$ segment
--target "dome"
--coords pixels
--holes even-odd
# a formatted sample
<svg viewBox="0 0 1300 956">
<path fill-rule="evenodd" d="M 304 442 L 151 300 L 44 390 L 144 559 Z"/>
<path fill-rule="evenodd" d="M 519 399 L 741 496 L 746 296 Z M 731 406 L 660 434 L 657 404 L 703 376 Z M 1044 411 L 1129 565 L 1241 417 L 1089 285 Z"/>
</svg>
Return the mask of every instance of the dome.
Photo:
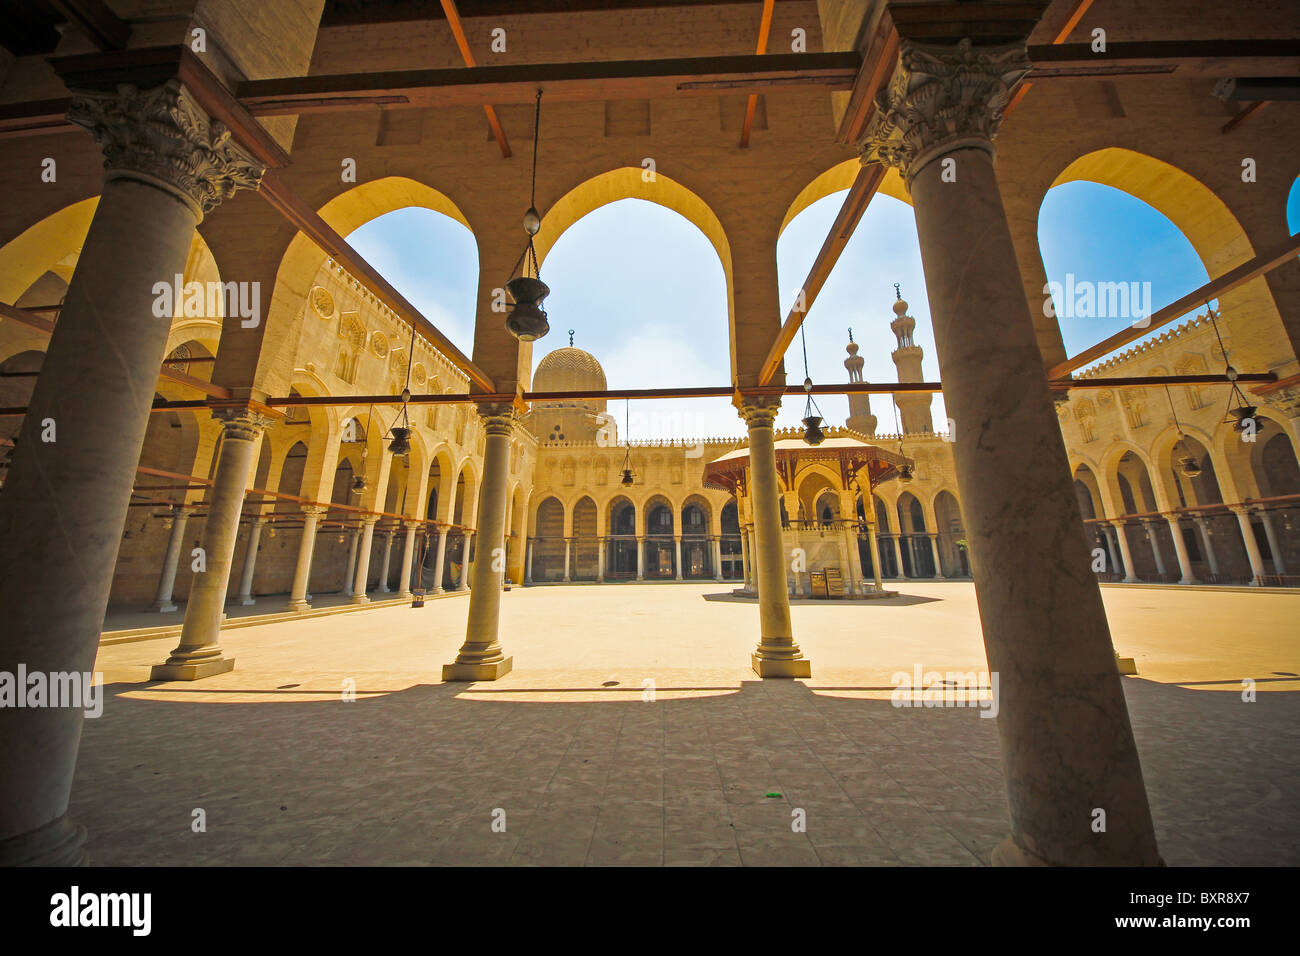
<svg viewBox="0 0 1300 956">
<path fill-rule="evenodd" d="M 532 391 L 559 391 L 606 390 L 608 386 L 602 366 L 591 354 L 581 349 L 570 346 L 558 349 L 544 356 L 538 364 L 534 373 L 532 383 Z M 569 400 L 560 404 L 583 404 L 594 407 L 598 404 L 601 410 L 605 406 L 604 400 Z"/>
<path fill-rule="evenodd" d="M 901 317 L 907 312 L 909 305 L 905 299 L 898 298 L 893 305 L 893 310 L 895 314 Z"/>
</svg>

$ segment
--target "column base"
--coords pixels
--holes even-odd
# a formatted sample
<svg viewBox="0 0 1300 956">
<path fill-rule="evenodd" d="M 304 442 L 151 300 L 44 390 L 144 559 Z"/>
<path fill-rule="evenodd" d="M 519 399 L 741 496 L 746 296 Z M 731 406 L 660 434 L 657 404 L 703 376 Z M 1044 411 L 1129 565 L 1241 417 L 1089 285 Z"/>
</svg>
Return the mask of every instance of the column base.
<svg viewBox="0 0 1300 956">
<path fill-rule="evenodd" d="M 249 597 L 240 599 L 239 604 L 242 606 L 252 606 L 256 604 L 256 599 Z"/>
<path fill-rule="evenodd" d="M 444 589 L 440 586 L 428 590 L 426 593 L 430 595 L 433 595 L 446 593 Z"/>
<path fill-rule="evenodd" d="M 397 600 L 408 601 L 413 599 L 413 594 L 409 591 L 399 591 L 394 596 Z"/>
<path fill-rule="evenodd" d="M 206 660 L 193 662 L 180 661 L 174 662 L 170 661 L 152 667 L 150 673 L 150 681 L 194 681 L 232 671 L 235 664 L 234 658 L 219 657 Z"/>
<path fill-rule="evenodd" d="M 458 682 L 491 681 L 499 679 L 511 672 L 513 664 L 513 656 L 506 656 L 502 660 L 490 663 L 473 663 L 455 662 L 443 666 L 441 679 L 445 682 Z"/>
<path fill-rule="evenodd" d="M 290 600 L 285 606 L 286 610 L 299 613 L 311 610 L 311 606 L 306 600 L 296 601 Z"/>
<path fill-rule="evenodd" d="M 759 653 L 752 653 L 751 659 L 752 668 L 757 675 L 764 678 L 811 678 L 811 667 L 810 660 L 804 657 L 777 659 L 761 657 Z"/>
<path fill-rule="evenodd" d="M 1191 586 L 1192 585 L 1196 585 L 1200 583 L 1197 579 L 1193 578 L 1185 578 L 1177 582 L 1181 585 Z"/>
<path fill-rule="evenodd" d="M 58 818 L 34 830 L 0 841 L 0 866 L 86 866 L 84 847 L 87 834 L 84 827 L 71 821 L 66 813 Z"/>
<path fill-rule="evenodd" d="M 172 603 L 162 604 L 155 603 L 152 608 L 159 613 L 168 613 L 176 611 L 179 609 L 177 605 Z"/>
<path fill-rule="evenodd" d="M 369 596 L 363 593 L 364 594 L 355 594 L 351 596 L 351 604 L 363 604 L 371 602 Z"/>
</svg>

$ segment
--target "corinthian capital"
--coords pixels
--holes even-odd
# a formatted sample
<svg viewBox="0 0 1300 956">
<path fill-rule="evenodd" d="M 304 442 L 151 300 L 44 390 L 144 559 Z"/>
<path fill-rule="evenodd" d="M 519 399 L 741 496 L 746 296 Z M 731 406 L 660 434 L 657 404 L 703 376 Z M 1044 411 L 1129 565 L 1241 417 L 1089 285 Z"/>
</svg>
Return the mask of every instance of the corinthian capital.
<svg viewBox="0 0 1300 956">
<path fill-rule="evenodd" d="M 261 414 L 253 409 L 240 407 L 213 408 L 213 417 L 223 422 L 223 434 L 229 440 L 255 441 L 274 420 L 271 416 Z"/>
<path fill-rule="evenodd" d="M 863 163 L 877 162 L 898 168 L 908 180 L 934 157 L 958 148 L 977 147 L 993 153 L 992 145 L 1012 88 L 1031 68 L 1025 42 L 996 46 L 973 46 L 968 38 L 955 45 L 933 45 L 904 40 L 901 46 L 899 61 L 889 85 L 877 98 L 877 109 L 860 150 Z"/>
<path fill-rule="evenodd" d="M 735 402 L 739 416 L 745 421 L 748 427 L 773 427 L 781 402 L 778 396 L 745 395 Z"/>
<path fill-rule="evenodd" d="M 241 188 L 258 189 L 266 167 L 231 139 L 230 129 L 209 117 L 180 82 L 175 80 L 145 91 L 124 83 L 114 92 L 77 92 L 66 116 L 70 122 L 89 130 L 105 151 L 105 179 L 124 178 L 146 182 L 165 189 L 189 205 L 199 218 Z"/>
<path fill-rule="evenodd" d="M 515 408 L 512 404 L 504 403 L 484 403 L 476 405 L 487 436 L 501 435 L 510 436 L 518 416 Z"/>
</svg>

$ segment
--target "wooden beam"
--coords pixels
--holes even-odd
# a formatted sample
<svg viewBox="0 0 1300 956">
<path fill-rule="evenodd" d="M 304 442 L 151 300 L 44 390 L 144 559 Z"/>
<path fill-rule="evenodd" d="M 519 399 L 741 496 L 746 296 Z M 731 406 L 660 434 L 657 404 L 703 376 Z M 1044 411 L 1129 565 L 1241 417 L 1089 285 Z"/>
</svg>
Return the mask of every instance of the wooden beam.
<svg viewBox="0 0 1300 956">
<path fill-rule="evenodd" d="M 1056 45 L 1063 44 L 1091 6 L 1094 0 L 1076 0 L 1076 6 L 1062 28 L 1053 39 L 1052 43 Z"/>
<path fill-rule="evenodd" d="M 410 107 L 448 107 L 535 103 L 537 88 L 542 88 L 548 102 L 659 98 L 782 89 L 849 89 L 861 63 L 856 52 L 734 56 L 515 65 L 355 74 L 330 74 L 242 82 L 236 91 L 239 99 L 253 115 L 275 115 L 373 108 L 367 99 L 377 97 L 399 98 Z"/>
<path fill-rule="evenodd" d="M 1059 78 L 1159 74 L 1175 74 L 1180 77 L 1201 76 L 1293 76 L 1300 67 L 1300 41 L 1289 39 L 1218 39 L 1214 40 L 1109 42 L 1104 53 L 1093 51 L 1091 42 L 1029 45 L 1028 52 L 1033 68 L 1028 78 L 1033 81 Z"/>
<path fill-rule="evenodd" d="M 1228 134 L 1234 130 L 1248 119 L 1265 107 L 1269 105 L 1270 101 L 1266 100 L 1262 100 L 1250 104 L 1233 116 L 1221 129 L 1221 134 Z"/>
<path fill-rule="evenodd" d="M 263 177 L 259 194 L 387 306 L 415 328 L 418 334 L 442 353 L 475 384 L 487 392 L 497 392 L 494 382 L 437 329 L 306 203 L 297 196 L 278 175 L 268 170 Z"/>
<path fill-rule="evenodd" d="M 168 367 L 165 363 L 160 370 L 158 378 L 197 390 L 211 397 L 223 399 L 228 399 L 232 397 L 231 390 L 211 382 Z"/>
<path fill-rule="evenodd" d="M 769 37 L 775 0 L 764 0 L 761 16 L 756 51 L 757 55 L 765 55 Z M 752 125 L 756 109 L 758 93 L 749 93 L 739 146 L 743 149 L 748 147 Z"/>
<path fill-rule="evenodd" d="M 477 65 L 461 22 L 454 0 L 441 0 L 441 5 L 466 66 L 471 68 Z M 497 142 L 504 158 L 510 158 L 512 154 L 507 138 L 496 114 L 494 106 L 490 104 L 484 104 L 483 108 L 493 135 Z"/>
<path fill-rule="evenodd" d="M 872 163 L 861 168 L 811 269 L 791 310 L 769 350 L 760 371 L 757 385 L 766 386 L 771 382 L 788 348 L 861 218 L 888 171 L 881 164 Z"/>
<path fill-rule="evenodd" d="M 1151 332 L 1182 317 L 1195 308 L 1294 259 L 1300 251 L 1300 233 L 1296 233 L 1278 246 L 1233 269 L 1154 313 L 1146 326 L 1141 328 L 1127 327 L 1084 351 L 1049 369 L 1048 378 L 1056 379 L 1147 335 Z"/>
<path fill-rule="evenodd" d="M 120 18 L 101 0 L 49 0 L 50 4 L 71 23 L 81 29 L 101 51 L 125 49 L 131 30 L 129 24 Z"/>
<path fill-rule="evenodd" d="M 848 105 L 837 136 L 839 142 L 847 144 L 857 144 L 865 134 L 866 128 L 875 110 L 877 95 L 889 81 L 895 67 L 901 40 L 890 17 L 883 17 L 853 85 Z"/>
<path fill-rule="evenodd" d="M 66 121 L 66 113 L 71 103 L 71 97 L 53 99 L 11 103 L 0 105 L 0 139 L 6 139 L 54 133 L 72 132 L 79 129 Z"/>
<path fill-rule="evenodd" d="M 0 317 L 13 321 L 46 334 L 52 334 L 54 327 L 54 322 L 35 315 L 25 310 L 0 302 Z"/>
</svg>

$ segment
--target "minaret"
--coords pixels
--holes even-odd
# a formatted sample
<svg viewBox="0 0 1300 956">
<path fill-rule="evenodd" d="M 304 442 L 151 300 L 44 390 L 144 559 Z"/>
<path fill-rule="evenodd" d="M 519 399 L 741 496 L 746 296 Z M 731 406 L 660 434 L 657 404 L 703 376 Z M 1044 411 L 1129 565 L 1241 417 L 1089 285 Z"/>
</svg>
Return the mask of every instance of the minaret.
<svg viewBox="0 0 1300 956">
<path fill-rule="evenodd" d="M 923 350 L 913 342 L 915 319 L 907 313 L 909 303 L 902 299 L 899 284 L 895 282 L 896 300 L 892 307 L 896 317 L 891 323 L 891 328 L 896 336 L 898 346 L 891 354 L 896 367 L 899 383 L 924 381 L 922 370 Z M 932 396 L 927 393 L 896 393 L 894 399 L 901 413 L 903 433 L 909 434 L 933 432 L 933 425 L 931 411 Z"/>
<path fill-rule="evenodd" d="M 846 427 L 872 438 L 877 428 L 877 418 L 871 412 L 869 394 L 859 394 L 849 393 L 848 398 L 850 414 L 846 420 Z M 859 347 L 852 339 L 852 331 L 850 327 L 849 332 L 849 341 L 846 347 L 849 357 L 844 360 L 844 365 L 848 371 L 850 383 L 864 382 L 862 371 L 864 364 L 864 359 L 858 355 Z"/>
</svg>

